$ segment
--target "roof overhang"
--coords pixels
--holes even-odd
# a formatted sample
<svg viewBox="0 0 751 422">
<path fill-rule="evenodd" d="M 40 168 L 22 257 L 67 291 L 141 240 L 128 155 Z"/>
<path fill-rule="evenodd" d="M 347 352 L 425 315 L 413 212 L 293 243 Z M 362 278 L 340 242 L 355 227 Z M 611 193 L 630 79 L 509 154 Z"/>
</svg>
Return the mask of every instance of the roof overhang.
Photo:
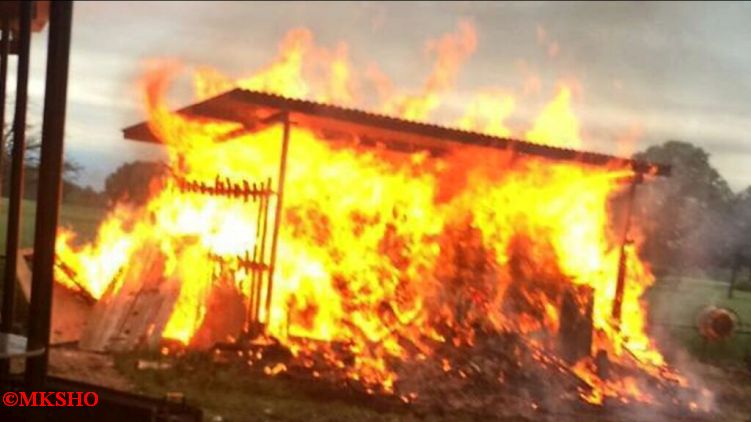
<svg viewBox="0 0 751 422">
<path fill-rule="evenodd" d="M 360 145 L 381 145 L 394 150 L 409 152 L 427 150 L 439 154 L 459 145 L 468 145 L 506 150 L 557 160 L 576 161 L 592 165 L 627 167 L 638 173 L 666 176 L 670 174 L 670 166 L 591 152 L 579 151 L 494 136 L 392 117 L 363 111 L 304 100 L 288 98 L 272 94 L 238 88 L 178 110 L 180 114 L 200 118 L 241 123 L 244 132 L 252 132 L 276 121 L 279 115 L 287 112 L 291 123 L 319 132 L 327 139 L 353 139 Z M 123 129 L 124 138 L 132 140 L 156 143 L 161 143 L 145 121 Z"/>
</svg>

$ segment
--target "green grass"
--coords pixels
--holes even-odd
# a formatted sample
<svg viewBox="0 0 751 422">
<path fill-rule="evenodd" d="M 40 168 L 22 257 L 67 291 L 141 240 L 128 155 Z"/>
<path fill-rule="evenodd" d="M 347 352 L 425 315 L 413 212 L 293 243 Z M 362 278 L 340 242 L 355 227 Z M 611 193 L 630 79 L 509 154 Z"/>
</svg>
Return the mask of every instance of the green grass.
<svg viewBox="0 0 751 422">
<path fill-rule="evenodd" d="M 106 211 L 104 208 L 100 208 L 63 204 L 60 210 L 60 214 L 59 225 L 72 228 L 79 236 L 79 240 L 83 241 L 93 239 L 96 233 L 97 228 Z M 23 200 L 21 210 L 21 226 L 20 247 L 24 248 L 33 246 L 34 238 L 34 218 L 36 209 L 36 205 L 35 201 Z M 2 218 L 0 225 L 0 253 L 4 254 L 7 228 L 7 218 L 8 202 L 7 198 L 3 198 L 0 202 L 0 218 Z"/>
<path fill-rule="evenodd" d="M 658 326 L 666 329 L 668 336 L 694 354 L 706 360 L 727 361 L 738 361 L 744 358 L 747 352 L 751 350 L 751 292 L 735 290 L 732 299 L 727 297 L 728 284 L 714 280 L 683 277 L 684 278 L 667 278 L 659 281 L 646 295 L 650 310 L 650 319 Z M 710 305 L 727 308 L 736 312 L 740 320 L 740 324 L 734 336 L 727 340 L 715 343 L 707 343 L 699 335 L 696 326 L 697 317 L 701 310 Z"/>
<path fill-rule="evenodd" d="M 89 207 L 76 205 L 62 204 L 59 219 L 59 226 L 69 228 L 78 234 L 78 241 L 85 241 L 95 238 L 97 227 L 107 211 L 103 208 Z M 34 241 L 34 220 L 36 208 L 35 201 L 23 200 L 21 208 L 21 230 L 19 242 L 19 248 L 32 248 Z M 7 222 L 8 202 L 7 198 L 1 198 L 0 206 L 0 275 L 4 272 L 7 228 Z M 23 327 L 27 319 L 25 302 L 17 296 L 15 321 L 20 332 L 26 331 Z M 0 292 L 2 292 L 2 285 L 0 281 Z"/>
</svg>

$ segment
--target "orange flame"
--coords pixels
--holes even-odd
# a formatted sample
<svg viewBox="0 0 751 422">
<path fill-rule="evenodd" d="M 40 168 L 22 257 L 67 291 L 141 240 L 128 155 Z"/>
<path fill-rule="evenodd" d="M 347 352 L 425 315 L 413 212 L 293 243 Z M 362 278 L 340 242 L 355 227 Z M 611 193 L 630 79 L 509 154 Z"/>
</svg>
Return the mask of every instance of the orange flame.
<svg viewBox="0 0 751 422">
<path fill-rule="evenodd" d="M 611 317 L 619 257 L 618 238 L 610 231 L 609 199 L 620 191 L 620 179 L 631 174 L 628 170 L 549 161 L 479 148 L 455 149 L 448 157 L 432 158 L 423 152 L 407 156 L 378 149 L 340 149 L 309 128 L 295 127 L 292 133 L 271 315 L 263 315 L 269 334 L 283 341 L 299 358 L 319 350 L 351 378 L 392 393 L 399 378 L 389 362 L 431 356 L 433 343 L 473 344 L 474 323 L 498 330 L 556 333 L 559 328 L 561 296 L 574 285 L 590 286 L 593 292 L 594 350 L 607 350 L 614 359 L 635 359 L 643 369 L 657 375 L 664 373 L 665 362 L 645 332 L 645 312 L 639 298 L 654 279 L 632 245 L 628 250 L 628 277 L 623 302 L 623 320 L 616 330 Z M 117 272 L 131 262 L 148 262 L 145 254 L 157 248 L 162 260 L 158 277 L 176 282 L 180 292 L 162 336 L 191 344 L 212 316 L 207 309 L 220 284 L 248 296 L 246 271 L 219 269 L 209 255 L 232 256 L 244 254 L 255 247 L 257 210 L 241 201 L 178 191 L 174 180 L 168 177 L 143 209 L 133 210 L 121 203 L 106 217 L 95 243 L 74 247 L 69 232 L 60 233 L 57 248 L 59 258 L 73 269 L 95 298 L 124 280 Z M 213 122 L 171 113 L 163 98 L 176 66 L 163 66 L 149 71 L 144 80 L 150 126 L 167 148 L 174 174 L 210 184 L 218 175 L 234 180 L 264 180 L 277 174 L 281 129 L 276 126 L 219 143 L 215 140 L 239 127 L 233 123 Z M 332 53 L 314 46 L 312 33 L 300 28 L 287 33 L 276 59 L 251 77 L 235 82 L 210 69 L 199 69 L 194 78 L 197 99 L 203 99 L 237 86 L 295 97 L 355 103 L 357 83 L 343 43 Z M 430 76 L 419 94 L 387 97 L 378 109 L 408 119 L 425 119 L 439 106 L 477 44 L 474 28 L 464 21 L 457 31 L 427 45 L 437 58 Z M 563 85 L 524 136 L 530 141 L 568 147 L 581 147 L 580 127 L 571 107 L 571 89 Z M 517 105 L 511 93 L 482 92 L 476 95 L 458 124 L 461 128 L 505 136 L 514 135 L 504 122 Z M 589 361 L 583 360 L 573 370 L 595 389 L 584 398 L 598 403 L 605 395 L 646 401 L 650 398 L 631 380 L 599 381 Z M 390 81 L 372 66 L 369 74 L 382 96 L 394 91 Z M 345 343 L 355 360 L 346 366 L 330 346 L 332 341 Z M 326 70 L 324 78 L 307 78 L 305 73 L 312 63 Z M 448 325 L 461 335 L 449 339 L 438 329 Z M 285 369 L 278 365 L 267 372 L 277 373 Z M 444 371 L 451 371 L 450 362 L 443 362 Z"/>
</svg>

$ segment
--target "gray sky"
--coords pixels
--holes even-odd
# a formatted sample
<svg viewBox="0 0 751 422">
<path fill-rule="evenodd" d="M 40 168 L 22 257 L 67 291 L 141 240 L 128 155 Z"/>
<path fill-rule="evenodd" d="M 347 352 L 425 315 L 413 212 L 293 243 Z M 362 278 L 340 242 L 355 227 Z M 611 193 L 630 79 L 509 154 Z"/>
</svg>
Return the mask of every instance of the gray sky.
<svg viewBox="0 0 751 422">
<path fill-rule="evenodd" d="M 313 32 L 316 44 L 332 48 L 340 41 L 348 42 L 351 60 L 361 70 L 374 61 L 398 86 L 417 89 L 430 70 L 431 61 L 424 53 L 425 41 L 455 30 L 458 21 L 463 18 L 475 23 L 479 47 L 463 68 L 441 117 L 461 108 L 468 96 L 482 87 L 518 88 L 524 78 L 523 67 L 539 75 L 543 84 L 542 95 L 518 100 L 516 120 L 536 115 L 542 102 L 551 100 L 557 80 L 576 78 L 582 90 L 574 106 L 584 129 L 586 149 L 615 154 L 622 153 L 616 140 L 637 132 L 636 150 L 670 139 L 688 140 L 708 150 L 715 165 L 736 191 L 751 184 L 751 16 L 751 3 L 600 3 L 477 3 L 473 2 L 371 3 L 302 2 L 292 3 L 194 2 L 79 2 L 75 4 L 68 109 L 66 154 L 86 167 L 79 181 L 100 189 L 107 174 L 125 161 L 160 156 L 159 148 L 123 140 L 119 129 L 144 119 L 137 84 L 145 58 L 174 57 L 189 65 L 209 65 L 231 76 L 246 76 L 275 57 L 279 40 L 293 27 L 307 27 Z M 40 116 L 47 32 L 36 34 L 32 49 L 31 112 Z"/>
</svg>

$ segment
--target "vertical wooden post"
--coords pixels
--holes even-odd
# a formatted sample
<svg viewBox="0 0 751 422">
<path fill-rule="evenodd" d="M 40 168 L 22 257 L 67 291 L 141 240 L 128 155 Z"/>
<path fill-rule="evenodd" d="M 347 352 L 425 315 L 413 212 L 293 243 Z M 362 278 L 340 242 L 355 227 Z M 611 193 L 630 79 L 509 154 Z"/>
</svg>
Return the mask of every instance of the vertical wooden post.
<svg viewBox="0 0 751 422">
<path fill-rule="evenodd" d="M 16 264 L 18 257 L 19 238 L 21 218 L 21 205 L 23 193 L 23 181 L 26 119 L 27 111 L 27 92 L 29 69 L 31 28 L 32 2 L 20 2 L 19 43 L 16 89 L 16 96 L 13 125 L 13 138 L 8 214 L 6 241 L 6 264 L 4 270 L 2 308 L 2 321 L 0 325 L 0 333 L 10 333 L 13 323 L 16 286 Z M 0 376 L 6 376 L 9 371 L 9 360 L 2 360 L 0 364 Z"/>
<path fill-rule="evenodd" d="M 39 169 L 39 187 L 36 211 L 33 270 L 29 317 L 28 349 L 44 348 L 44 353 L 40 356 L 27 359 L 25 378 L 29 390 L 37 390 L 43 387 L 47 371 L 50 331 L 55 244 L 61 192 L 64 136 L 71 30 L 73 5 L 71 1 L 52 1 L 50 5 L 48 50 L 42 132 L 42 144 Z"/>
<path fill-rule="evenodd" d="M 276 262 L 279 232 L 282 218 L 283 206 L 283 195 L 286 171 L 287 158 L 290 134 L 290 120 L 288 112 L 284 112 L 282 117 L 283 127 L 283 135 L 279 174 L 277 190 L 277 196 L 275 217 L 272 238 L 270 262 L 266 301 L 266 326 L 270 322 L 272 298 L 274 273 L 276 269 Z"/>
<path fill-rule="evenodd" d="M 588 286 L 572 286 L 564 291 L 560 309 L 560 321 L 558 335 L 561 356 L 567 361 L 573 364 L 577 362 L 582 358 L 591 355 L 592 349 L 593 314 L 594 290 Z"/>
<path fill-rule="evenodd" d="M 263 282 L 266 276 L 266 272 L 270 271 L 270 268 L 260 268 L 253 271 L 252 276 L 251 290 L 249 294 L 249 301 L 248 314 L 246 321 L 245 333 L 248 337 L 252 337 L 261 334 L 262 328 L 260 316 L 260 309 L 266 305 L 261 303 Z M 256 244 L 254 248 L 254 262 L 264 264 L 266 257 L 266 241 L 268 229 L 269 201 L 269 194 L 271 191 L 271 179 L 270 177 L 261 184 L 262 193 L 260 197 L 256 230 Z"/>
<path fill-rule="evenodd" d="M 8 16 L 4 16 L 0 24 L 2 34 L 0 40 L 0 136 L 0 193 L 2 193 L 2 178 L 4 165 L 5 147 L 5 112 L 7 88 L 7 70 L 9 57 L 10 43 L 10 22 Z"/>
<path fill-rule="evenodd" d="M 621 320 L 623 296 L 625 288 L 626 269 L 627 263 L 626 248 L 628 241 L 628 236 L 630 229 L 637 184 L 641 183 L 643 176 L 639 173 L 635 174 L 632 182 L 627 200 L 625 220 L 621 239 L 619 263 L 615 296 L 612 311 L 612 316 L 615 324 L 619 328 Z"/>
</svg>

